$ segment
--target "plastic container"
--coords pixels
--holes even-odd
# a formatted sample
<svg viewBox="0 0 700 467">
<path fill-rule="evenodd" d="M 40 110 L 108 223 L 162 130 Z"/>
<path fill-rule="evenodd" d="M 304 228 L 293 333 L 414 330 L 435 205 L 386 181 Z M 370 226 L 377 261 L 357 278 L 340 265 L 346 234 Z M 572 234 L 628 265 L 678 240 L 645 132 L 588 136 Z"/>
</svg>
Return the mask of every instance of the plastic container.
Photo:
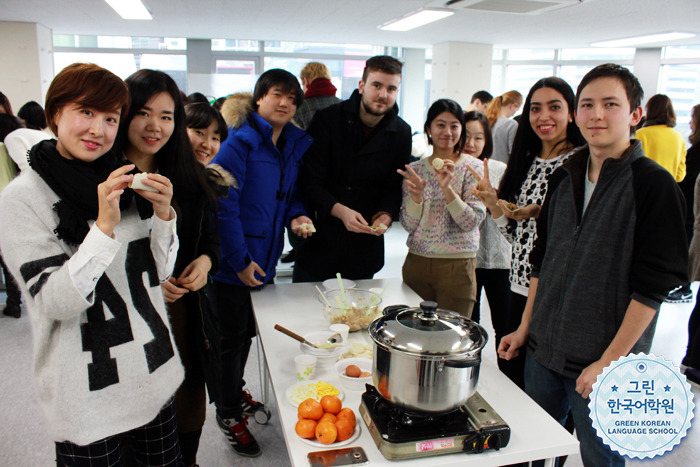
<svg viewBox="0 0 700 467">
<path fill-rule="evenodd" d="M 351 332 L 366 329 L 373 320 L 381 316 L 382 312 L 380 306 L 382 300 L 379 295 L 368 290 L 358 289 L 352 289 L 348 290 L 327 290 L 318 299 L 322 306 L 322 312 L 330 324 L 342 323 L 348 325 Z"/>
<path fill-rule="evenodd" d="M 303 343 L 300 343 L 300 349 L 302 352 L 316 357 L 316 368 L 331 368 L 341 355 L 345 352 L 346 346 L 344 345 L 329 349 L 317 349 L 309 346 Z M 336 334 L 332 331 L 328 330 L 326 331 L 317 331 L 308 333 L 302 336 L 311 343 L 320 343 L 325 342 L 331 335 Z"/>
<path fill-rule="evenodd" d="M 345 374 L 345 369 L 350 365 L 356 365 L 364 372 L 372 372 L 373 361 L 370 359 L 357 357 L 353 357 L 340 360 L 335 364 L 334 368 L 341 382 L 341 386 L 346 390 L 355 391 L 365 391 L 365 384 L 373 384 L 372 375 L 364 377 L 350 377 Z"/>
</svg>

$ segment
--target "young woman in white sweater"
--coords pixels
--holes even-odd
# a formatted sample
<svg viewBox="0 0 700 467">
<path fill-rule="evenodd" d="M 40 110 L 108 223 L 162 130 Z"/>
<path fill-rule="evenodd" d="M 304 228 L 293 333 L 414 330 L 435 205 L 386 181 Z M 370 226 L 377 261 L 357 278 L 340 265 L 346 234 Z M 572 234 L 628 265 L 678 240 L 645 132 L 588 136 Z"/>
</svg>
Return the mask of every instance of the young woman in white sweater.
<svg viewBox="0 0 700 467">
<path fill-rule="evenodd" d="M 128 109 L 128 91 L 123 81 L 109 71 L 92 64 L 72 64 L 59 73 L 50 85 L 46 99 L 46 111 L 50 126 L 58 140 L 45 140 L 33 147 L 29 155 L 30 167 L 4 189 L 0 203 L 0 248 L 25 297 L 32 327 L 34 346 L 34 369 L 39 399 L 47 419 L 45 425 L 56 444 L 58 466 L 112 466 L 120 463 L 121 442 L 128 437 L 140 465 L 181 465 L 172 398 L 183 377 L 183 369 L 173 343 L 160 285 L 171 273 L 178 246 L 175 230 L 175 213 L 171 207 L 172 185 L 165 176 L 150 174 L 144 183 L 157 192 L 129 189 L 134 165 L 120 163 L 111 151 L 121 116 Z"/>
<path fill-rule="evenodd" d="M 493 218 L 488 214 L 480 226 L 480 241 L 477 255 L 476 278 L 477 283 L 476 302 L 472 316 L 472 320 L 480 323 L 481 293 L 483 287 L 488 301 L 492 323 L 494 330 L 494 340 L 496 349 L 507 328 L 507 323 L 510 300 L 509 292 L 510 286 L 509 276 L 512 250 L 510 244 L 500 231 Z M 506 169 L 506 164 L 492 159 L 493 141 L 488 120 L 485 115 L 477 111 L 465 112 L 466 143 L 462 152 L 484 163 L 484 170 L 488 170 L 488 178 L 494 186 L 498 185 Z"/>
</svg>

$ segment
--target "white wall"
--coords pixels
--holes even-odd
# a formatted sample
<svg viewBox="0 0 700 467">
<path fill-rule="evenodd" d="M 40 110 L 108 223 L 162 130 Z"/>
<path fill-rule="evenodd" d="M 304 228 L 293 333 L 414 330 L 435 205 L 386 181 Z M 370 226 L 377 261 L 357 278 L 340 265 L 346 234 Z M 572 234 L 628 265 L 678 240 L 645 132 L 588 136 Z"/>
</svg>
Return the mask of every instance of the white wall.
<svg viewBox="0 0 700 467">
<path fill-rule="evenodd" d="M 464 107 L 469 104 L 473 93 L 480 90 L 489 90 L 491 83 L 491 77 L 493 46 L 488 44 L 481 44 L 458 42 L 439 43 L 433 46 L 431 94 L 431 102 L 441 98 L 449 98 L 454 100 Z"/>
<path fill-rule="evenodd" d="M 54 76 L 53 67 L 53 46 L 52 31 L 44 26 L 34 23 L 8 22 L 0 22 L 0 55 L 3 65 L 0 69 L 0 89 L 9 99 L 15 113 L 27 102 L 33 100 L 38 102 L 43 106 L 46 92 Z"/>
</svg>

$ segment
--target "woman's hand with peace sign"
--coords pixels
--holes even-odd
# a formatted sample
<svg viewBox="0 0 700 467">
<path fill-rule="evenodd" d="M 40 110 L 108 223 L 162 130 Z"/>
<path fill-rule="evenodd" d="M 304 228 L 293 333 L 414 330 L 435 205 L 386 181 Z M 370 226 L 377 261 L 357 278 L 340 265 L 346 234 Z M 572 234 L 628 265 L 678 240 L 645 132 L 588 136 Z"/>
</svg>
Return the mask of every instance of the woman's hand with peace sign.
<svg viewBox="0 0 700 467">
<path fill-rule="evenodd" d="M 407 163 L 406 167 L 406 171 L 397 168 L 397 172 L 404 177 L 404 183 L 408 190 L 413 201 L 418 204 L 422 203 L 424 191 L 428 181 L 422 179 Z"/>
<path fill-rule="evenodd" d="M 478 182 L 471 191 L 475 196 L 479 197 L 489 210 L 494 218 L 499 218 L 504 214 L 498 203 L 498 195 L 495 188 L 491 184 L 489 177 L 488 160 L 484 159 L 483 161 L 484 165 L 483 177 L 471 167 L 467 165 L 467 168 Z"/>
</svg>

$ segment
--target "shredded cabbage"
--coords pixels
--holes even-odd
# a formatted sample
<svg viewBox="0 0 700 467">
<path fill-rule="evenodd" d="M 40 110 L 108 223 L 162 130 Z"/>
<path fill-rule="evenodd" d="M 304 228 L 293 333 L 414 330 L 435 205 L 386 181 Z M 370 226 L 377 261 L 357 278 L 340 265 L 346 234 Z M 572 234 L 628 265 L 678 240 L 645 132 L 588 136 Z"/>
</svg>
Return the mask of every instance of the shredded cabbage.
<svg viewBox="0 0 700 467">
<path fill-rule="evenodd" d="M 321 381 L 316 382 L 318 383 L 313 383 L 313 382 L 297 386 L 292 391 L 289 398 L 296 404 L 298 404 L 309 398 L 319 401 L 325 395 L 337 396 L 340 392 L 336 387 L 329 383 Z"/>
</svg>

